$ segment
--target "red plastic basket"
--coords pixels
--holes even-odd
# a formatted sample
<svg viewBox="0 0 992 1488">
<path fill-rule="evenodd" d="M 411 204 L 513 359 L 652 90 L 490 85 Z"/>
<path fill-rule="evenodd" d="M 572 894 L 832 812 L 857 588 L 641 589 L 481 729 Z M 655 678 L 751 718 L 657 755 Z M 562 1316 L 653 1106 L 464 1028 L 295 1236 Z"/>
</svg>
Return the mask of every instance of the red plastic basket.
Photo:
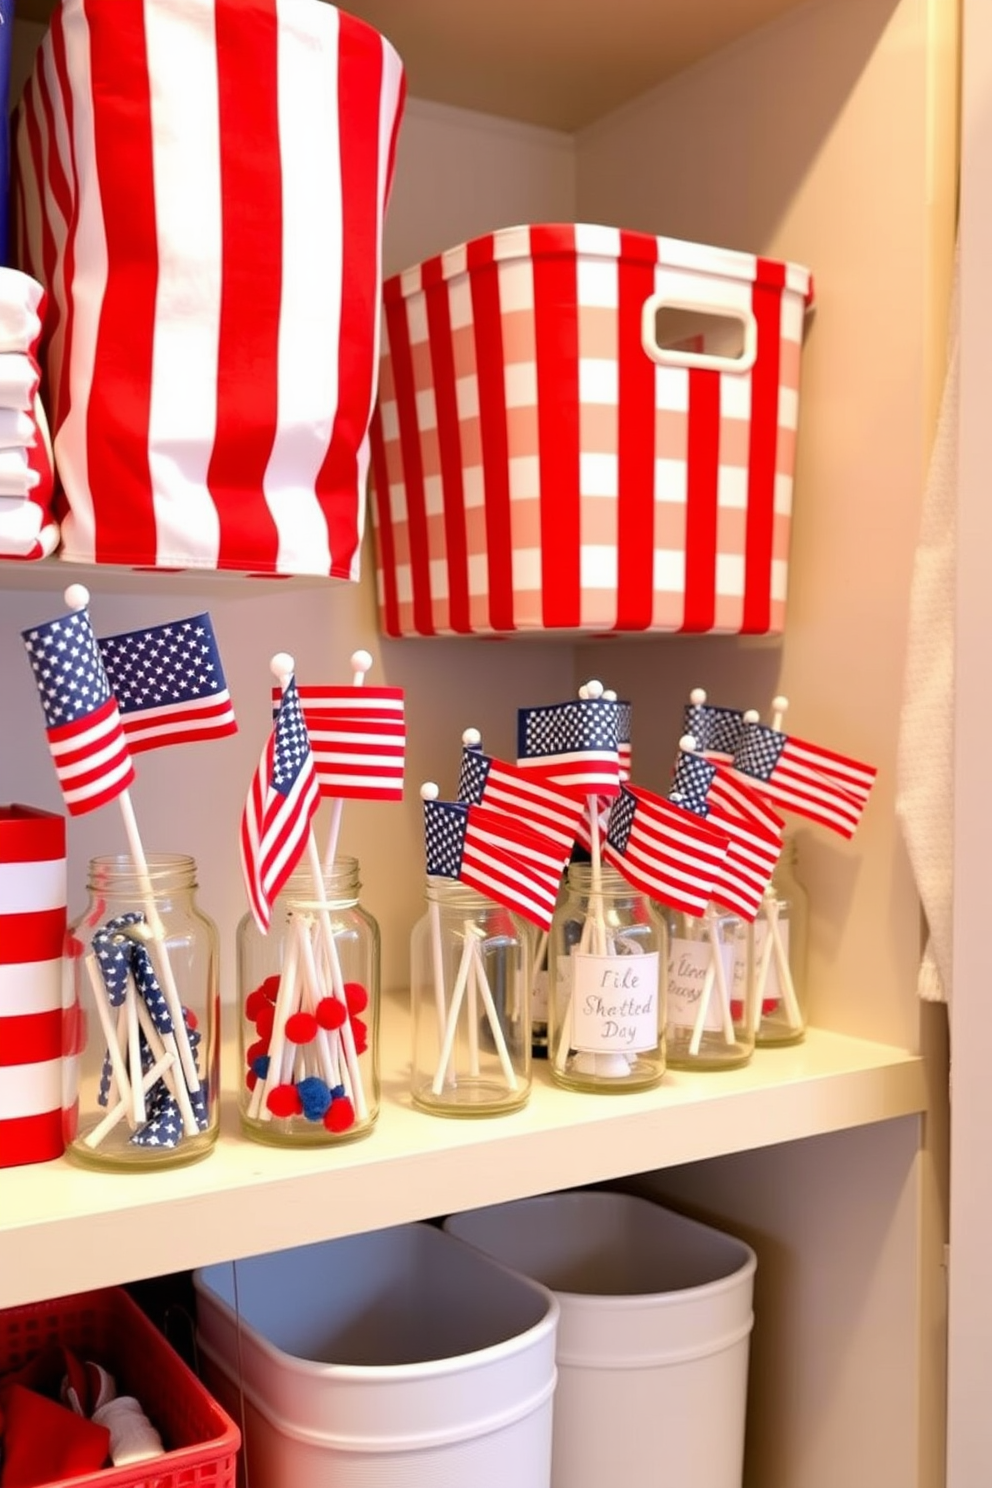
<svg viewBox="0 0 992 1488">
<path fill-rule="evenodd" d="M 234 1488 L 240 1436 L 237 1426 L 126 1292 L 116 1287 L 0 1311 L 0 1374 L 15 1369 L 53 1344 L 62 1344 L 103 1365 L 114 1377 L 119 1394 L 134 1394 L 160 1434 L 166 1449 L 164 1455 L 133 1465 L 55 1481 L 46 1487 L 97 1485 L 101 1488 Z"/>
</svg>

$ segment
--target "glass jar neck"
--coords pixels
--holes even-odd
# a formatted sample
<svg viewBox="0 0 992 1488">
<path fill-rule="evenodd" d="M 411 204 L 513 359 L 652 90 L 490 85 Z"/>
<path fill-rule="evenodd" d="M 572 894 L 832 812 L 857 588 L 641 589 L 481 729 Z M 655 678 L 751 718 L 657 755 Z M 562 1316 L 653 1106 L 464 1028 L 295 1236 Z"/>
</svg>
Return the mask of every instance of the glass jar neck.
<svg viewBox="0 0 992 1488">
<path fill-rule="evenodd" d="M 357 904 L 360 891 L 358 859 L 348 856 L 337 856 L 332 864 L 322 865 L 320 878 L 315 882 L 314 874 L 309 865 L 294 872 L 279 895 L 279 899 L 299 910 L 317 909 L 326 905 L 342 907 Z"/>
<path fill-rule="evenodd" d="M 639 896 L 639 892 L 616 869 L 601 864 L 598 874 L 598 889 L 603 895 L 614 898 Z M 569 891 L 587 898 L 597 886 L 592 863 L 571 863 L 568 867 L 567 882 Z"/>
<path fill-rule="evenodd" d="M 131 855 L 115 855 L 95 857 L 89 861 L 88 886 L 91 893 L 109 899 L 125 897 L 130 898 L 191 893 L 197 888 L 196 863 L 191 856 L 180 854 L 153 854 L 147 854 L 144 864 L 139 864 Z"/>
<path fill-rule="evenodd" d="M 428 903 L 470 914 L 475 911 L 497 907 L 496 901 L 459 881 L 440 876 L 427 875 L 426 884 L 426 896 Z"/>
</svg>

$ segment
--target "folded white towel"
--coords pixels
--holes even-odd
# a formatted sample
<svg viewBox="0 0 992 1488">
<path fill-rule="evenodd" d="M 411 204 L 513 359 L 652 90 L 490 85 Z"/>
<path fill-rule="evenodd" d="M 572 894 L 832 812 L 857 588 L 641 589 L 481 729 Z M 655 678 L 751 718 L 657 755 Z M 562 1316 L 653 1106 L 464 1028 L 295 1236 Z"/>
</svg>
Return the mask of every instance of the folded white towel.
<svg viewBox="0 0 992 1488">
<path fill-rule="evenodd" d="M 31 355 L 19 352 L 0 353 L 0 407 L 21 411 L 31 411 L 40 380 L 38 364 Z"/>
<path fill-rule="evenodd" d="M 18 409 L 0 407 L 0 449 L 30 446 L 36 435 L 36 424 L 32 414 Z"/>
<path fill-rule="evenodd" d="M 0 353 L 34 351 L 39 340 L 44 312 L 45 296 L 43 286 L 30 276 L 14 268 L 0 267 Z"/>
<path fill-rule="evenodd" d="M 33 560 L 49 556 L 59 546 L 60 530 L 51 509 L 54 486 L 54 467 L 51 443 L 45 412 L 40 400 L 36 398 L 32 416 L 28 416 L 33 432 L 33 443 L 27 448 L 0 450 L 0 491 L 6 485 L 15 487 L 13 491 L 0 495 L 0 557 Z"/>
</svg>

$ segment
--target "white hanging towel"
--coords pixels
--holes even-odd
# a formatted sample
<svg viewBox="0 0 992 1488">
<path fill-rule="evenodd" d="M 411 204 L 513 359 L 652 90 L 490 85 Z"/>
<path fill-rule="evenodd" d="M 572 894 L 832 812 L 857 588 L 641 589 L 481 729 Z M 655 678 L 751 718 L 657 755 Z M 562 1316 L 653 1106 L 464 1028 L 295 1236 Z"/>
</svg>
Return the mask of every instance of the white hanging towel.
<svg viewBox="0 0 992 1488">
<path fill-rule="evenodd" d="M 955 263 L 945 384 L 925 491 L 911 588 L 908 642 L 897 764 L 897 809 L 927 923 L 928 934 L 918 977 L 918 995 L 927 1000 L 949 1002 L 952 984 L 952 897 L 953 885 L 952 798 L 952 729 L 954 690 L 954 639 L 959 350 L 958 343 L 958 269 Z"/>
</svg>

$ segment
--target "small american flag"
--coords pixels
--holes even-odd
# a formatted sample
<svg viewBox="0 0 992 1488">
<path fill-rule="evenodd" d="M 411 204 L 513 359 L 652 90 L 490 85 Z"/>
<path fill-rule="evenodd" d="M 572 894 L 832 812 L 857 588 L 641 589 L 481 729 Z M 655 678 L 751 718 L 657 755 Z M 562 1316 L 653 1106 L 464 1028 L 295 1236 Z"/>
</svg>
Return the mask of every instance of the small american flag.
<svg viewBox="0 0 992 1488">
<path fill-rule="evenodd" d="M 739 783 L 724 765 L 717 769 L 708 791 L 708 824 L 725 834 L 729 840 L 727 858 L 718 873 L 713 898 L 748 920 L 754 920 L 782 850 L 784 824 L 753 791 Z"/>
<path fill-rule="evenodd" d="M 517 765 L 525 769 L 540 768 L 557 784 L 568 791 L 584 797 L 594 794 L 615 796 L 620 788 L 620 755 L 618 733 L 618 705 L 616 700 L 601 698 L 577 699 L 558 704 L 518 709 Z"/>
<path fill-rule="evenodd" d="M 428 875 L 458 880 L 512 911 L 520 914 L 546 930 L 550 928 L 558 886 L 549 887 L 545 870 L 528 861 L 526 839 L 533 835 L 519 828 L 507 816 L 505 826 L 498 835 L 499 846 L 488 829 L 489 819 L 498 813 L 484 812 L 481 827 L 474 808 L 463 802 L 427 800 L 424 804 L 426 870 Z M 515 839 L 520 851 L 508 851 L 507 843 Z"/>
<path fill-rule="evenodd" d="M 847 838 L 851 837 L 859 822 L 877 772 L 873 767 L 805 742 L 760 723 L 745 723 L 733 760 L 734 770 L 770 802 L 829 828 Z"/>
<path fill-rule="evenodd" d="M 385 800 L 400 800 L 403 795 L 406 736 L 404 697 L 402 689 L 391 688 L 308 686 L 298 689 L 312 749 L 317 780 L 322 795 L 337 798 Z M 274 689 L 274 702 L 278 703 L 279 691 Z"/>
<path fill-rule="evenodd" d="M 561 847 L 566 857 L 571 854 L 586 808 L 581 799 L 566 792 L 542 771 L 535 769 L 526 770 L 487 755 L 477 748 L 464 748 L 462 756 L 457 792 L 459 800 L 518 816 Z"/>
<path fill-rule="evenodd" d="M 242 867 L 251 910 L 263 934 L 268 929 L 273 901 L 293 871 L 306 846 L 312 817 L 321 801 L 307 731 L 295 683 L 292 677 L 286 686 L 275 721 L 247 795 L 241 823 L 240 843 Z"/>
<path fill-rule="evenodd" d="M 709 813 L 708 793 L 716 772 L 716 765 L 701 755 L 685 749 L 680 749 L 675 765 L 669 794 L 671 799 L 695 814 L 705 818 Z"/>
<path fill-rule="evenodd" d="M 123 726 L 132 754 L 178 742 L 192 742 L 236 733 L 237 725 L 210 616 L 203 613 L 168 624 L 97 639 L 107 677 L 118 701 Z"/>
<path fill-rule="evenodd" d="M 69 815 L 82 815 L 113 800 L 131 785 L 135 775 L 116 700 L 106 675 L 87 611 L 82 609 L 22 632 L 44 713 L 47 738 Z"/>
<path fill-rule="evenodd" d="M 623 786 L 611 809 L 603 855 L 605 860 L 648 897 L 694 916 L 702 915 L 712 897 L 714 881 L 728 848 L 727 838 L 682 808 L 637 787 Z"/>
<path fill-rule="evenodd" d="M 706 755 L 729 761 L 732 757 L 739 741 L 743 725 L 743 711 L 704 703 L 690 703 L 684 708 L 682 733 L 692 735 L 700 752 Z"/>
<path fill-rule="evenodd" d="M 632 767 L 632 704 L 625 700 L 617 700 L 617 729 L 619 768 L 619 777 L 621 781 L 630 779 Z"/>
</svg>

